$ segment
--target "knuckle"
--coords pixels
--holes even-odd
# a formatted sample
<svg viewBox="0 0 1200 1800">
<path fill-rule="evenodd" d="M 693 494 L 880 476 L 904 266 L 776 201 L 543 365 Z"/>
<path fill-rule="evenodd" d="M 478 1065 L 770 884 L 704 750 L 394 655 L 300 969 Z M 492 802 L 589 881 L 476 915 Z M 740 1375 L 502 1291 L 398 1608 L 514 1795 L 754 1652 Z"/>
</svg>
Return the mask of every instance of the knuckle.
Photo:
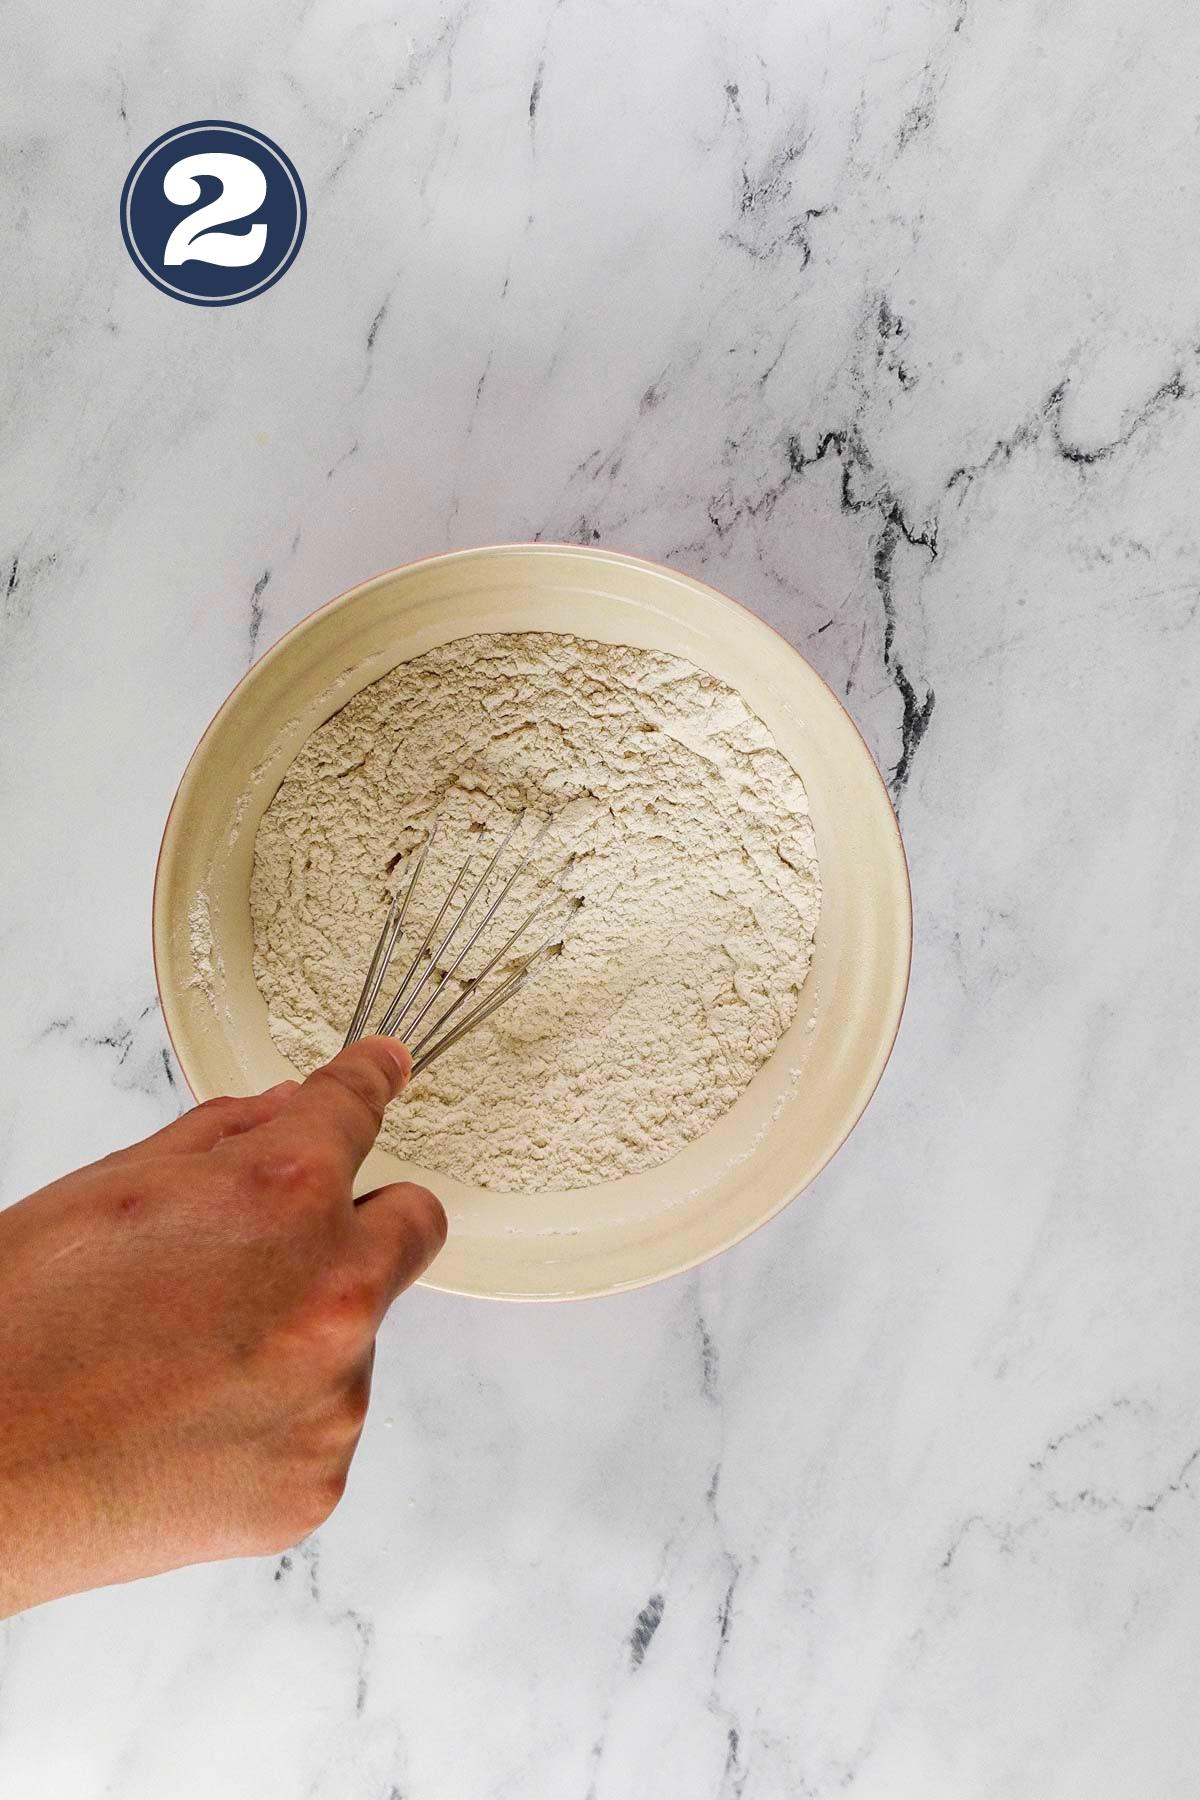
<svg viewBox="0 0 1200 1800">
<path fill-rule="evenodd" d="M 348 1464 L 339 1460 L 333 1464 L 323 1462 L 310 1468 L 295 1471 L 293 1478 L 277 1489 L 255 1534 L 259 1553 L 270 1554 L 290 1549 L 323 1525 L 343 1496 L 348 1479 Z"/>
<path fill-rule="evenodd" d="M 373 1334 L 378 1308 L 378 1283 L 371 1274 L 357 1271 L 353 1273 L 341 1272 L 325 1277 L 311 1295 L 305 1311 L 305 1324 L 308 1335 L 337 1347 L 346 1343 L 357 1344 L 362 1338 Z"/>
<path fill-rule="evenodd" d="M 314 1498 L 320 1514 L 320 1523 L 326 1519 L 343 1498 L 348 1480 L 348 1468 L 343 1467 L 325 1473 L 317 1480 Z"/>
<path fill-rule="evenodd" d="M 195 1113 L 220 1131 L 234 1131 L 245 1121 L 248 1108 L 245 1100 L 230 1096 L 218 1096 L 200 1103 L 195 1109 Z"/>
<path fill-rule="evenodd" d="M 348 1055 L 344 1061 L 338 1059 L 314 1073 L 310 1080 L 317 1082 L 332 1082 L 369 1110 L 377 1124 L 382 1120 L 384 1109 L 391 1096 L 384 1076 L 371 1062 Z"/>
<path fill-rule="evenodd" d="M 329 1152 L 318 1144 L 301 1146 L 279 1145 L 256 1147 L 247 1157 L 249 1173 L 255 1186 L 261 1190 L 275 1193 L 287 1199 L 300 1199 L 325 1193 L 336 1183 L 336 1164 Z"/>
<path fill-rule="evenodd" d="M 341 1399 L 341 1410 L 344 1421 L 352 1427 L 356 1433 L 361 1430 L 368 1412 L 370 1397 L 370 1380 L 368 1376 L 359 1376 L 350 1382 L 344 1390 Z"/>
<path fill-rule="evenodd" d="M 306 1535 L 325 1523 L 342 1498 L 347 1484 L 348 1470 L 343 1467 L 315 1472 L 298 1498 L 298 1513 L 303 1523 L 301 1535 Z"/>
<path fill-rule="evenodd" d="M 239 1108 L 242 1104 L 236 1097 L 223 1095 L 211 1097 L 197 1105 L 195 1111 L 210 1117 L 219 1116 Z"/>
</svg>

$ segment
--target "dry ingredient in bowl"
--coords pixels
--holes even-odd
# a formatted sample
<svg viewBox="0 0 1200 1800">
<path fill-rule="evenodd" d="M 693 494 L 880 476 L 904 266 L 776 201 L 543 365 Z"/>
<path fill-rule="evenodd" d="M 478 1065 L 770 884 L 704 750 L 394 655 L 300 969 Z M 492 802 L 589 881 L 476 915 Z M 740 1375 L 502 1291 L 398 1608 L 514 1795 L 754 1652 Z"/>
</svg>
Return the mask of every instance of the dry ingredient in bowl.
<svg viewBox="0 0 1200 1800">
<path fill-rule="evenodd" d="M 565 947 L 519 995 L 421 1075 L 388 1111 L 380 1143 L 416 1163 L 492 1189 L 531 1191 L 580 1187 L 656 1166 L 700 1135 L 735 1102 L 791 1023 L 810 961 L 821 897 L 814 834 L 803 784 L 763 724 L 734 690 L 678 656 L 549 632 L 462 637 L 402 664 L 358 694 L 304 743 L 258 826 L 250 894 L 256 978 L 268 1005 L 273 1041 L 302 1073 L 338 1050 L 391 893 L 404 875 L 397 856 L 418 843 L 440 804 L 438 852 L 421 884 L 433 902 L 446 891 L 474 820 L 496 829 L 525 806 L 540 820 L 555 814 L 521 895 L 555 880 L 586 902 L 573 916 Z"/>
</svg>

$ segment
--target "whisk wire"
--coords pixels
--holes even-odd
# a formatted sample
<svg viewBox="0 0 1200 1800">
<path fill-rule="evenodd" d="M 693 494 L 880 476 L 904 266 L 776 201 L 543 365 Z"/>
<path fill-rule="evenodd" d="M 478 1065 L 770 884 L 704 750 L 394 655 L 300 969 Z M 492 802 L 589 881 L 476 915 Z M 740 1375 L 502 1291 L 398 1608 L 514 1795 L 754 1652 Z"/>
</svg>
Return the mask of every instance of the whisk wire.
<svg viewBox="0 0 1200 1800">
<path fill-rule="evenodd" d="M 390 1030 L 396 1033 L 421 993 L 422 989 L 439 968 L 451 942 L 456 936 L 491 877 L 499 860 L 525 817 L 524 811 L 517 817 L 495 849 L 459 912 L 436 948 L 429 953 L 429 964 L 391 1023 Z M 467 946 L 467 951 L 478 938 L 490 915 L 486 916 Z M 439 991 L 448 977 L 444 974 L 435 991 Z M 465 949 L 453 967 L 461 963 Z M 527 861 L 527 856 L 517 870 Z"/>
<path fill-rule="evenodd" d="M 524 871 L 553 821 L 546 821 L 452 962 L 443 969 L 441 976 L 418 1013 L 409 1023 L 407 1029 L 413 1034 L 492 921 L 515 883 Z M 436 952 L 434 960 L 422 981 L 439 966 L 450 940 L 465 916 L 467 907 L 463 912 Z M 488 880 L 501 853 L 513 835 L 514 826 L 492 859 L 471 898 L 469 906 Z M 489 972 L 497 959 L 493 959 L 474 981 L 476 982 Z M 508 942 L 507 949 L 524 930 L 522 925 Z M 406 1014 L 418 995 L 417 988 L 404 1010 Z"/>
<path fill-rule="evenodd" d="M 418 1039 L 416 1034 L 525 871 L 555 819 L 546 819 L 459 949 L 457 941 L 462 928 L 491 881 L 502 856 L 528 814 L 523 810 L 506 830 L 441 938 L 437 936 L 476 859 L 474 849 L 462 864 L 374 1030 L 377 1035 L 397 1035 L 402 1025 L 412 1047 L 414 1076 L 488 1018 L 517 993 L 550 957 L 561 953 L 569 915 L 485 996 L 480 994 L 481 984 L 506 958 L 530 926 L 565 898 L 561 886 L 533 907 L 474 977 L 460 979 L 460 991 Z M 440 822 L 440 810 L 413 860 L 406 884 L 392 897 L 344 1040 L 347 1046 L 362 1036 L 388 974 L 416 888 Z M 425 986 L 435 977 L 434 984 L 414 1015 Z M 571 901 L 571 914 L 584 903 L 581 895 Z M 445 1028 L 466 1007 L 455 1025 Z M 443 965 L 454 944 L 452 960 Z"/>
<path fill-rule="evenodd" d="M 475 994 L 487 977 L 507 956 L 518 941 L 535 921 L 553 908 L 562 897 L 561 893 L 556 892 L 538 904 L 516 928 L 478 973 L 464 984 L 461 991 L 420 1040 L 421 1045 L 428 1043 Z M 583 903 L 581 896 L 573 902 L 573 910 Z"/>
<path fill-rule="evenodd" d="M 483 1022 L 527 983 L 534 973 L 536 965 L 552 954 L 560 953 L 563 947 L 561 937 L 555 937 L 539 947 L 514 974 L 503 983 L 500 988 L 470 1011 L 459 1024 L 427 1050 L 422 1048 L 436 1032 L 427 1035 L 416 1048 L 412 1068 L 414 1077 L 476 1026 Z"/>
<path fill-rule="evenodd" d="M 425 840 L 417 855 L 401 900 L 399 888 L 391 903 L 343 1043 L 343 1049 L 362 1036 L 366 1021 L 386 977 L 420 873 L 435 837 L 441 815 L 435 816 Z"/>
<path fill-rule="evenodd" d="M 378 1035 L 388 1035 L 392 1033 L 396 1022 L 404 1008 L 404 1000 L 407 990 L 423 959 L 429 952 L 429 946 L 470 869 L 473 857 L 469 854 L 458 872 L 422 942 L 407 969 L 377 1029 Z"/>
</svg>

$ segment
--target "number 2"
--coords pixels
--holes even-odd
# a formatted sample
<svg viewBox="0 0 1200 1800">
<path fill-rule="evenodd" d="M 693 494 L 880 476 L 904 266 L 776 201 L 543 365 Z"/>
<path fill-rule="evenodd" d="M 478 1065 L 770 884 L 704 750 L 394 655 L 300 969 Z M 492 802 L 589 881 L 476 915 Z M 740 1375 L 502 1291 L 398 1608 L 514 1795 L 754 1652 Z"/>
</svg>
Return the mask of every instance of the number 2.
<svg viewBox="0 0 1200 1800">
<path fill-rule="evenodd" d="M 190 205 L 201 196 L 197 175 L 215 176 L 223 186 L 215 199 L 187 216 L 172 230 L 163 255 L 164 265 L 179 265 L 191 259 L 225 267 L 243 267 L 258 261 L 266 245 L 267 225 L 259 221 L 243 234 L 216 231 L 210 228 L 246 218 L 258 209 L 267 195 L 267 181 L 257 162 L 239 155 L 214 151 L 186 156 L 168 168 L 163 179 L 163 194 L 176 206 Z"/>
</svg>

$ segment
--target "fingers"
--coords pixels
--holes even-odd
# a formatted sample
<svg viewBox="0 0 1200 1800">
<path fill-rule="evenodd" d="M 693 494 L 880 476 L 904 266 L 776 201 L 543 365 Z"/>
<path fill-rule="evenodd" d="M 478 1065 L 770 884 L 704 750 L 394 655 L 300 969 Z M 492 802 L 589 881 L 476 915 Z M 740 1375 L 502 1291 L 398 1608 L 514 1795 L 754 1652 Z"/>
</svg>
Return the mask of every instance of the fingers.
<svg viewBox="0 0 1200 1800">
<path fill-rule="evenodd" d="M 245 1097 L 221 1097 L 204 1102 L 151 1136 L 103 1159 L 106 1166 L 127 1165 L 167 1155 L 197 1154 L 212 1150 L 218 1143 L 268 1122 L 275 1117 L 299 1090 L 299 1081 L 286 1080 L 258 1095 Z"/>
<path fill-rule="evenodd" d="M 447 1217 L 440 1201 L 431 1191 L 415 1183 L 402 1182 L 384 1186 L 363 1197 L 356 1206 L 356 1217 L 365 1255 L 377 1272 L 381 1290 L 382 1310 L 425 1271 L 443 1247 L 447 1234 Z"/>
<path fill-rule="evenodd" d="M 348 1186 L 376 1140 L 386 1106 L 403 1089 L 412 1067 L 408 1049 L 392 1038 L 368 1037 L 347 1048 L 309 1076 L 286 1103 L 275 1120 L 271 1135 L 285 1141 L 300 1156 L 316 1146 L 331 1153 Z"/>
</svg>

